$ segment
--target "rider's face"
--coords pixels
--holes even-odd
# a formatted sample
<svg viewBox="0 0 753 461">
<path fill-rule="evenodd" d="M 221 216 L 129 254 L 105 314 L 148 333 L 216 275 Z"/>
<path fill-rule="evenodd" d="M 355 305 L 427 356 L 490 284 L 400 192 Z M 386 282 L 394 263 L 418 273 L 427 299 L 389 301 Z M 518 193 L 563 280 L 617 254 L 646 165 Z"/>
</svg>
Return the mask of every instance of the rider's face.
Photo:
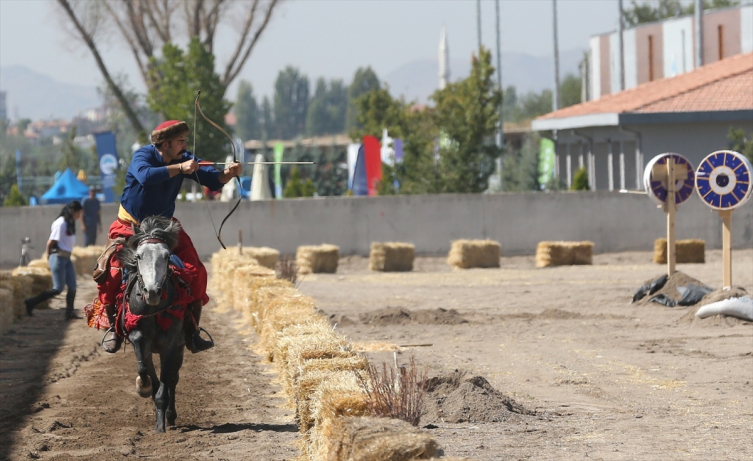
<svg viewBox="0 0 753 461">
<path fill-rule="evenodd" d="M 169 156 L 169 160 L 179 159 L 183 153 L 187 150 L 187 138 L 184 134 L 167 142 L 163 149 L 163 154 L 167 154 Z"/>
</svg>

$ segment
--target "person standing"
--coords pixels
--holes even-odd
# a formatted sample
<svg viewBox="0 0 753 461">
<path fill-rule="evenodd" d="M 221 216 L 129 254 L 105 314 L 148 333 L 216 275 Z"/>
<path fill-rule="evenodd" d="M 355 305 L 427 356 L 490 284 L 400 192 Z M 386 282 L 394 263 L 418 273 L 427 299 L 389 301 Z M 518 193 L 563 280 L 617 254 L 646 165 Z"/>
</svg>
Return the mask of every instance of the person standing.
<svg viewBox="0 0 753 461">
<path fill-rule="evenodd" d="M 96 244 L 96 239 L 97 233 L 100 233 L 102 229 L 101 220 L 100 203 L 96 196 L 96 189 L 93 185 L 89 190 L 89 196 L 82 201 L 83 210 L 82 229 L 85 235 L 85 246 L 87 247 Z"/>
<path fill-rule="evenodd" d="M 76 276 L 75 269 L 71 260 L 71 252 L 76 242 L 75 229 L 75 221 L 82 216 L 83 208 L 80 202 L 74 200 L 65 205 L 61 211 L 59 217 L 51 224 L 51 233 L 45 250 L 48 256 L 48 263 L 53 277 L 53 288 L 45 290 L 37 295 L 24 300 L 28 317 L 33 315 L 33 310 L 36 305 L 62 293 L 64 285 L 67 285 L 65 320 L 76 319 L 73 308 L 76 292 Z"/>
</svg>

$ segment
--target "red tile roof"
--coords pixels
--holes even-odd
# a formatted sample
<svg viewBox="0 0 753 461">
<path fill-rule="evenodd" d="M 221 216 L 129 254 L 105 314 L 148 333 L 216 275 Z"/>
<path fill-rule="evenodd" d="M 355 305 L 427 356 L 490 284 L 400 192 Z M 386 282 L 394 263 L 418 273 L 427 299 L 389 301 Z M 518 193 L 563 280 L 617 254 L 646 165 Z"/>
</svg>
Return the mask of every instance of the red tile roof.
<svg viewBox="0 0 753 461">
<path fill-rule="evenodd" d="M 753 52 L 734 56 L 702 67 L 693 71 L 677 76 L 645 83 L 630 89 L 594 100 L 568 107 L 537 118 L 536 120 L 558 119 L 592 114 L 632 112 L 636 113 L 679 112 L 742 110 L 753 109 Z"/>
</svg>

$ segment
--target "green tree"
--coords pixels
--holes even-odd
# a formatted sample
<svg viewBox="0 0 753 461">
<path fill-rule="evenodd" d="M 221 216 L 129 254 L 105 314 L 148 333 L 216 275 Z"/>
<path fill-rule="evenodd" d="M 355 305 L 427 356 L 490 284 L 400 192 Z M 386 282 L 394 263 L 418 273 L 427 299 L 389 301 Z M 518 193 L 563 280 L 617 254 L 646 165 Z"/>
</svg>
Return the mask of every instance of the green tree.
<svg viewBox="0 0 753 461">
<path fill-rule="evenodd" d="M 65 171 L 68 167 L 76 175 L 80 169 L 84 169 L 89 174 L 91 173 L 87 167 L 92 163 L 86 159 L 87 153 L 82 149 L 75 145 L 75 141 L 77 130 L 77 125 L 72 125 L 64 142 L 61 149 L 61 154 L 62 154 L 58 163 L 58 171 Z M 91 157 L 91 153 L 89 153 L 87 157 Z"/>
<path fill-rule="evenodd" d="M 635 0 L 632 0 L 630 6 L 623 10 L 623 17 L 625 25 L 629 27 L 633 27 L 640 24 L 658 21 L 664 19 L 680 16 L 688 13 L 688 9 L 681 4 L 680 0 L 660 0 L 657 2 L 650 2 L 645 0 L 639 3 Z"/>
<path fill-rule="evenodd" d="M 582 82 L 580 77 L 569 72 L 564 78 L 560 86 L 560 90 L 561 108 L 570 106 L 581 103 L 581 92 Z"/>
<path fill-rule="evenodd" d="M 585 168 L 579 168 L 575 173 L 573 177 L 573 181 L 571 186 L 571 190 L 590 190 L 589 183 L 588 174 Z"/>
<path fill-rule="evenodd" d="M 304 133 L 309 102 L 309 82 L 308 77 L 292 66 L 287 66 L 284 70 L 280 71 L 275 82 L 275 91 L 273 105 L 275 132 L 275 136 L 284 139 L 292 139 Z"/>
<path fill-rule="evenodd" d="M 238 136 L 243 140 L 260 139 L 262 131 L 260 110 L 253 92 L 253 88 L 251 84 L 245 80 L 241 80 L 239 84 L 236 103 L 234 108 L 236 117 L 236 131 Z"/>
<path fill-rule="evenodd" d="M 345 126 L 345 118 L 348 105 L 347 89 L 341 80 L 331 80 L 328 86 L 324 78 L 318 78 L 316 85 L 316 89 L 309 105 L 306 121 L 306 134 L 309 136 L 317 136 L 329 134 L 336 134 L 344 132 Z"/>
<path fill-rule="evenodd" d="M 355 73 L 352 81 L 347 91 L 348 101 L 348 107 L 346 113 L 346 131 L 350 131 L 357 127 L 358 109 L 356 102 L 361 96 L 374 90 L 380 89 L 381 86 L 378 77 L 370 66 L 365 68 L 358 68 Z"/>
<path fill-rule="evenodd" d="M 229 131 L 225 121 L 225 116 L 232 105 L 223 98 L 225 89 L 219 76 L 214 70 L 214 56 L 208 51 L 198 38 L 194 37 L 190 42 L 186 52 L 171 43 L 165 44 L 162 51 L 163 57 L 160 61 L 153 57 L 150 72 L 151 83 L 147 101 L 151 110 L 158 112 L 166 119 L 188 120 L 190 126 L 195 125 L 196 129 L 193 134 L 196 142 L 195 153 L 202 158 L 218 161 L 222 161 L 231 148 L 226 137 L 197 114 L 198 119 L 193 121 L 194 103 L 198 91 L 201 91 L 200 105 L 208 118 Z M 189 138 L 189 147 L 193 143 Z"/>
<path fill-rule="evenodd" d="M 502 168 L 502 189 L 505 191 L 529 191 L 540 190 L 539 177 L 539 168 L 540 138 L 536 133 L 525 138 L 521 149 L 509 149 L 508 153 L 503 157 Z"/>
<path fill-rule="evenodd" d="M 753 163 L 753 132 L 750 137 L 746 137 L 745 131 L 742 129 L 738 129 L 730 128 L 728 134 L 728 138 L 730 142 L 730 149 L 740 153 L 747 157 Z"/>
<path fill-rule="evenodd" d="M 442 191 L 457 193 L 476 193 L 484 191 L 487 187 L 489 176 L 493 173 L 495 160 L 501 153 L 494 140 L 499 120 L 498 108 L 502 101 L 502 95 L 492 77 L 495 70 L 491 63 L 491 54 L 488 49 L 480 48 L 478 58 L 474 57 L 470 76 L 462 81 L 448 84 L 444 89 L 436 91 L 431 98 L 436 104 L 433 113 L 433 117 L 440 132 L 446 134 L 448 141 L 444 146 L 440 137 L 439 156 L 440 175 L 442 178 Z"/>
<path fill-rule="evenodd" d="M 26 199 L 21 193 L 17 185 L 13 184 L 11 188 L 8 196 L 4 199 L 3 206 L 8 207 L 24 206 L 28 204 Z"/>
<path fill-rule="evenodd" d="M 32 121 L 28 118 L 22 118 L 15 124 L 18 130 L 18 135 L 23 135 L 23 134 L 28 126 Z"/>
<path fill-rule="evenodd" d="M 264 96 L 262 103 L 261 116 L 261 139 L 266 141 L 275 137 L 276 131 L 274 123 L 274 117 L 272 109 L 272 106 L 268 97 Z"/>
<path fill-rule="evenodd" d="M 283 198 L 312 197 L 315 192 L 315 187 L 312 180 L 309 178 L 302 180 L 300 172 L 297 166 L 292 168 L 291 174 L 285 186 L 283 193 Z"/>
</svg>

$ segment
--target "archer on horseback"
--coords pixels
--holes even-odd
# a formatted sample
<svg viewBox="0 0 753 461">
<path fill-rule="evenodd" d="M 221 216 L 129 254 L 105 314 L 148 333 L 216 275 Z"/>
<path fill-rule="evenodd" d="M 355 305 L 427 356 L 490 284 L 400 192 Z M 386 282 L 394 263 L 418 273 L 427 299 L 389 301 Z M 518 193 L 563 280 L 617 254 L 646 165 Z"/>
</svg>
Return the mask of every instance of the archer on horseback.
<svg viewBox="0 0 753 461">
<path fill-rule="evenodd" d="M 108 249 L 98 263 L 102 275 L 96 278 L 98 285 L 98 297 L 106 312 L 110 325 L 115 325 L 117 316 L 116 297 L 122 289 L 123 266 L 114 250 L 119 246 L 116 241 L 122 242 L 133 234 L 133 226 L 138 226 L 143 219 L 150 216 L 160 216 L 174 220 L 175 201 L 181 189 L 184 178 L 198 179 L 201 184 L 214 192 L 241 173 L 241 165 L 235 161 L 222 171 L 210 166 L 199 166 L 200 160 L 187 150 L 187 136 L 190 130 L 185 121 L 170 120 L 157 126 L 151 135 L 152 144 L 138 149 L 134 154 L 126 175 L 126 183 L 120 202 L 118 217 L 110 227 Z M 198 326 L 203 305 L 210 300 L 206 293 L 207 273 L 189 237 L 181 227 L 178 243 L 173 252 L 183 262 L 190 277 L 188 281 L 193 299 L 188 305 L 189 319 L 193 316 L 194 321 L 188 320 L 184 322 L 186 348 L 195 353 L 211 348 L 214 343 L 200 338 Z M 107 352 L 114 353 L 120 349 L 123 340 L 112 328 L 103 340 L 103 346 Z"/>
</svg>

